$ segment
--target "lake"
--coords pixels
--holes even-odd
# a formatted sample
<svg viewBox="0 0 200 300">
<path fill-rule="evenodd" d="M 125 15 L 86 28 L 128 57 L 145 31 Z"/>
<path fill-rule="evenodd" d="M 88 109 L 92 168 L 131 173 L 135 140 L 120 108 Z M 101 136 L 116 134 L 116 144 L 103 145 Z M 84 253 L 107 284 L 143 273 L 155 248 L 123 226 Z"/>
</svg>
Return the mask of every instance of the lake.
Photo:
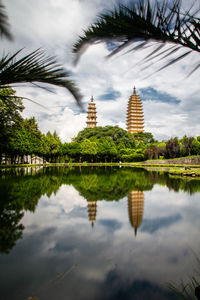
<svg viewBox="0 0 200 300">
<path fill-rule="evenodd" d="M 41 300 L 79 300 L 135 299 L 169 300 L 177 299 L 168 287 L 168 283 L 178 284 L 192 276 L 197 265 L 195 254 L 199 254 L 200 250 L 200 180 L 193 178 L 172 178 L 165 173 L 149 172 L 143 169 L 110 167 L 79 168 L 59 167 L 48 167 L 44 168 L 8 169 L 0 171 L 0 299 L 5 300 L 25 300 L 31 296 L 36 296 Z"/>
</svg>

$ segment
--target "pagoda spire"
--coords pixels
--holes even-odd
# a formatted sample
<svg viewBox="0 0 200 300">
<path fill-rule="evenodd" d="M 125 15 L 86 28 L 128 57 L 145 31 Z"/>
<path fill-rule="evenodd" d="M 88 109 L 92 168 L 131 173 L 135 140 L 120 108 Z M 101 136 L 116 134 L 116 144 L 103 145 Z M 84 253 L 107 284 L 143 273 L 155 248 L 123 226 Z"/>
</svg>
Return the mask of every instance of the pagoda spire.
<svg viewBox="0 0 200 300">
<path fill-rule="evenodd" d="M 131 133 L 144 132 L 144 124 L 143 111 L 142 102 L 139 96 L 139 95 L 136 94 L 136 90 L 135 85 L 133 89 L 133 93 L 130 97 L 128 102 L 127 111 L 127 119 L 126 123 L 127 127 L 127 131 Z"/>
<path fill-rule="evenodd" d="M 91 96 L 90 103 L 88 105 L 87 120 L 87 127 L 90 128 L 96 127 L 97 123 L 96 119 L 97 119 L 96 107 L 95 105 L 93 96 Z"/>
</svg>

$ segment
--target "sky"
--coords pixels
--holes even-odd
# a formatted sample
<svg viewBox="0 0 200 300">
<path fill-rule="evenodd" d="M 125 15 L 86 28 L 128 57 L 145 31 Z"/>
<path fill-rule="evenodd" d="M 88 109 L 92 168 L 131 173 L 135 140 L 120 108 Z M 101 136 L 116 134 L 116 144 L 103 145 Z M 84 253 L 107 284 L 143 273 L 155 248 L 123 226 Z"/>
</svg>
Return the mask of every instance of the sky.
<svg viewBox="0 0 200 300">
<path fill-rule="evenodd" d="M 146 132 L 151 132 L 156 139 L 161 140 L 176 136 L 181 137 L 185 135 L 192 136 L 200 135 L 199 113 L 200 109 L 200 90 L 199 79 L 200 71 L 196 70 L 190 77 L 186 77 L 198 61 L 198 53 L 193 53 L 187 56 L 182 60 L 160 72 L 154 72 L 165 62 L 157 62 L 145 70 L 144 57 L 155 48 L 152 47 L 129 54 L 120 53 L 110 59 L 106 59 L 112 45 L 103 43 L 92 46 L 83 54 L 78 64 L 74 65 L 74 56 L 72 52 L 73 45 L 88 26 L 97 19 L 98 15 L 107 9 L 111 9 L 120 1 L 112 0 L 39 0 L 32 1 L 22 0 L 4 0 L 3 3 L 6 8 L 14 40 L 12 42 L 5 40 L 1 40 L 1 53 L 11 53 L 23 48 L 22 55 L 42 47 L 48 55 L 54 55 L 59 63 L 72 74 L 72 78 L 78 86 L 83 96 L 83 109 L 81 110 L 77 105 L 71 94 L 62 88 L 54 88 L 53 92 L 28 85 L 14 86 L 18 96 L 27 97 L 44 106 L 44 108 L 28 100 L 24 100 L 25 109 L 22 115 L 26 118 L 34 116 L 39 124 L 39 128 L 43 133 L 56 131 L 64 142 L 70 142 L 72 138 L 76 136 L 78 132 L 86 127 L 87 106 L 92 95 L 96 104 L 98 126 L 115 125 L 126 129 L 126 111 L 128 100 L 133 91 L 134 85 L 142 101 L 144 112 L 144 128 Z M 181 6 L 185 7 L 194 2 L 184 0 Z M 129 0 L 120 0 L 122 4 L 127 4 Z M 199 0 L 196 0 L 196 7 L 200 7 Z"/>
</svg>

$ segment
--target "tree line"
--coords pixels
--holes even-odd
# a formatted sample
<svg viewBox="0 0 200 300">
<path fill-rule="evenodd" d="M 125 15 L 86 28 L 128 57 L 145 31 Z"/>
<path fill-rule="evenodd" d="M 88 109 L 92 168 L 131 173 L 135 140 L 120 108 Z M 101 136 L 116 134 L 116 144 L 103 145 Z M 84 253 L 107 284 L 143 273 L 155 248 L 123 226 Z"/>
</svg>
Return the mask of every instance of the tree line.
<svg viewBox="0 0 200 300">
<path fill-rule="evenodd" d="M 179 140 L 177 137 L 165 141 L 159 142 L 154 139 L 152 134 L 147 132 L 132 134 L 117 126 L 111 126 L 87 128 L 79 132 L 77 136 L 69 143 L 62 143 L 60 138 L 56 132 L 52 133 L 48 131 L 45 135 L 39 130 L 38 125 L 34 117 L 28 119 L 24 119 L 21 114 L 24 108 L 21 98 L 15 96 L 15 91 L 10 88 L 0 89 L 0 163 L 8 163 L 12 164 L 27 163 L 34 163 L 33 157 L 38 156 L 43 159 L 43 163 L 48 162 L 56 163 L 77 162 L 123 162 L 142 161 L 147 159 L 170 158 L 182 157 L 190 155 L 200 155 L 200 137 L 189 137 L 185 136 Z M 3 101 L 1 98 L 3 95 Z"/>
</svg>

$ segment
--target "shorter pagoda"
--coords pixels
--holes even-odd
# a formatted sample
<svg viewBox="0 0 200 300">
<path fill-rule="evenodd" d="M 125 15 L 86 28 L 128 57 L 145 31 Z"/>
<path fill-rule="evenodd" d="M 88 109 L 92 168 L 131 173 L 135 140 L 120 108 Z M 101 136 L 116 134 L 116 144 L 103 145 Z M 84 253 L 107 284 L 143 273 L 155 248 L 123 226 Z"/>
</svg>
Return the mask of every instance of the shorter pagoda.
<svg viewBox="0 0 200 300">
<path fill-rule="evenodd" d="M 95 219 L 96 221 L 97 207 L 97 201 L 88 201 L 88 214 L 89 220 L 91 223 L 92 228 L 94 225 Z"/>
<path fill-rule="evenodd" d="M 142 103 L 140 97 L 136 94 L 136 90 L 134 86 L 133 94 L 130 97 L 128 102 L 127 113 L 127 131 L 131 133 L 143 132 L 144 130 L 144 125 L 143 110 Z"/>
<path fill-rule="evenodd" d="M 93 97 L 91 97 L 91 101 L 88 106 L 88 111 L 87 120 L 86 124 L 87 122 L 87 127 L 90 128 L 96 127 L 97 123 L 96 118 L 97 120 L 96 112 L 96 108 Z"/>
</svg>

